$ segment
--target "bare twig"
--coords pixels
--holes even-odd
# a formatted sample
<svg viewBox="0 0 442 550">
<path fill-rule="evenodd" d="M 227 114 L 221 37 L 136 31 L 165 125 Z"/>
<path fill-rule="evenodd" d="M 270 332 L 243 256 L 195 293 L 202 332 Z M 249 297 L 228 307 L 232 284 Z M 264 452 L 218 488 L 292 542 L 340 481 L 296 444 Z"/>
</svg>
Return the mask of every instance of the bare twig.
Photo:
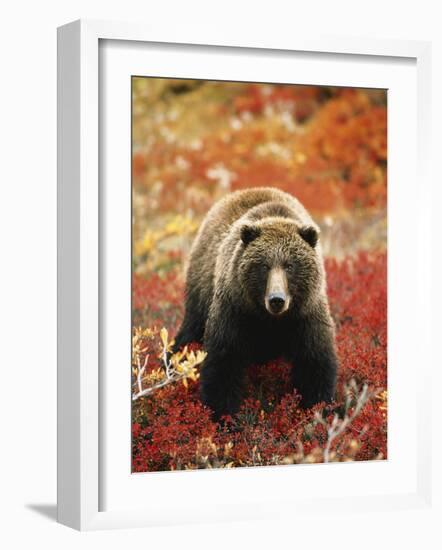
<svg viewBox="0 0 442 550">
<path fill-rule="evenodd" d="M 147 354 L 144 361 L 143 367 L 140 368 L 140 361 L 138 357 L 138 367 L 139 367 L 137 376 L 138 392 L 138 393 L 142 393 L 143 389 L 142 388 L 142 378 L 147 366 L 148 361 L 149 357 L 149 354 Z"/>
<path fill-rule="evenodd" d="M 177 377 L 166 378 L 160 382 L 159 382 L 152 386 L 144 389 L 134 394 L 133 393 L 132 400 L 134 401 L 142 397 L 150 394 L 162 387 L 163 387 L 168 384 L 179 380 L 179 378 Z"/>
<path fill-rule="evenodd" d="M 358 395 L 356 382 L 352 380 L 349 386 L 346 387 L 345 414 L 341 420 L 337 414 L 335 414 L 330 425 L 319 415 L 317 415 L 316 419 L 327 428 L 327 441 L 323 453 L 323 462 L 329 462 L 330 460 L 331 448 L 333 443 L 338 437 L 344 433 L 346 429 L 350 426 L 370 398 L 378 392 L 369 392 L 367 383 L 364 385 L 360 393 Z M 353 396 L 357 397 L 354 408 L 351 414 L 347 414 L 351 406 Z"/>
</svg>

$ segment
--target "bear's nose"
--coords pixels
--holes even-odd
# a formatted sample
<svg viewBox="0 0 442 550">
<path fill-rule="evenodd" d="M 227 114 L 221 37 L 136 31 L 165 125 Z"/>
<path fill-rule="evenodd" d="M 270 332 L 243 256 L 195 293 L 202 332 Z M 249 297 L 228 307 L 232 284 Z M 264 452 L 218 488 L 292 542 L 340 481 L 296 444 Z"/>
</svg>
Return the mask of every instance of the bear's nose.
<svg viewBox="0 0 442 550">
<path fill-rule="evenodd" d="M 279 293 L 273 293 L 270 295 L 268 300 L 271 312 L 274 313 L 280 313 L 284 307 L 286 299 L 285 295 L 282 293 L 277 292 Z"/>
</svg>

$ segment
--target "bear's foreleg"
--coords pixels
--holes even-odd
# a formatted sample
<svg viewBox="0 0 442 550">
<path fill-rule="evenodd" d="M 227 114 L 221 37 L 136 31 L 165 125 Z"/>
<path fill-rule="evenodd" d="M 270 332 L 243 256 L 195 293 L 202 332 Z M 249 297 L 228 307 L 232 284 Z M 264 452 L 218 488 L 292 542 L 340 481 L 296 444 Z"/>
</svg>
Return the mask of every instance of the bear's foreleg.
<svg viewBox="0 0 442 550">
<path fill-rule="evenodd" d="M 204 336 L 204 348 L 207 352 L 207 356 L 202 366 L 200 377 L 201 398 L 203 403 L 211 408 L 214 413 L 214 417 L 218 419 L 223 415 L 231 415 L 237 412 L 242 400 L 244 375 L 247 362 L 246 340 L 237 321 L 237 315 L 228 298 L 221 293 L 217 293 L 211 306 Z"/>
<path fill-rule="evenodd" d="M 185 312 L 184 318 L 180 328 L 175 338 L 175 342 L 172 350 L 175 352 L 186 345 L 192 343 L 202 343 L 204 333 L 207 314 L 207 308 L 201 305 L 201 301 L 198 296 L 199 295 L 195 292 L 190 292 L 186 295 Z"/>
<path fill-rule="evenodd" d="M 301 406 L 306 409 L 320 402 L 330 403 L 335 397 L 336 376 L 338 365 L 334 341 L 334 330 L 331 318 L 326 314 L 316 314 L 303 319 L 298 325 L 290 358 L 293 364 L 292 371 L 292 380 L 294 386 L 301 396 Z"/>
<path fill-rule="evenodd" d="M 210 407 L 213 412 L 216 419 L 224 415 L 232 415 L 238 411 L 241 403 L 243 391 L 244 365 L 242 361 L 231 355 L 218 355 L 209 353 L 202 367 L 200 377 L 201 399 L 204 404 Z"/>
</svg>

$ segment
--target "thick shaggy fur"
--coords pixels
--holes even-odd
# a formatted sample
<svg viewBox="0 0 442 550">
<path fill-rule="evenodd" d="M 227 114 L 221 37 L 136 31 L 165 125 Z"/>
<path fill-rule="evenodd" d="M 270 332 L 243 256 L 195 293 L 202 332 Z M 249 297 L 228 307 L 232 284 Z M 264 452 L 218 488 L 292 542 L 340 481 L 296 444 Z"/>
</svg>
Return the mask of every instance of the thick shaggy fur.
<svg viewBox="0 0 442 550">
<path fill-rule="evenodd" d="M 327 300 L 325 276 L 320 244 L 318 240 L 319 230 L 304 207 L 292 196 L 273 188 L 257 188 L 231 193 L 212 207 L 201 226 L 193 244 L 187 273 L 185 318 L 176 339 L 176 349 L 190 342 L 202 342 L 208 354 L 201 371 L 201 394 L 203 402 L 213 410 L 216 417 L 237 412 L 242 400 L 244 371 L 247 365 L 281 357 L 293 363 L 292 374 L 293 384 L 302 396 L 301 404 L 307 408 L 321 401 L 330 402 L 334 396 L 337 365 L 334 340 L 334 329 Z M 284 271 L 290 300 L 288 309 L 282 315 L 272 315 L 266 306 L 269 271 L 276 268 Z"/>
</svg>

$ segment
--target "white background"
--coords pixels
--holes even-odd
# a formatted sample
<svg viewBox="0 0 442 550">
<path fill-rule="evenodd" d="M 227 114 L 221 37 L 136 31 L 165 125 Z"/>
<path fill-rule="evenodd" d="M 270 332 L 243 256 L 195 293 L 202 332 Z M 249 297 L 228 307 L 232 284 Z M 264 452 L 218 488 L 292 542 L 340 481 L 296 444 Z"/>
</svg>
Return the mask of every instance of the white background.
<svg viewBox="0 0 442 550">
<path fill-rule="evenodd" d="M 56 271 L 56 26 L 80 17 L 144 21 L 149 25 L 167 22 L 169 30 L 185 25 L 190 31 L 202 25 L 228 38 L 231 32 L 246 32 L 250 37 L 264 35 L 268 37 L 296 33 L 296 29 L 315 34 L 341 34 L 374 37 L 433 40 L 433 98 L 442 98 L 442 41 L 437 2 L 334 1 L 272 2 L 245 1 L 199 2 L 189 0 L 170 2 L 82 0 L 53 3 L 48 0 L 22 2 L 18 0 L 2 10 L 0 112 L 1 143 L 0 216 L 2 241 L 1 323 L 1 371 L 3 377 L 0 396 L 1 440 L 0 466 L 1 478 L 1 517 L 0 542 L 7 548 L 33 547 L 94 548 L 99 544 L 110 548 L 124 546 L 155 548 L 243 548 L 294 547 L 300 544 L 310 548 L 374 548 L 437 548 L 435 536 L 441 537 L 436 518 L 442 511 L 405 511 L 375 516 L 356 515 L 345 518 L 319 509 L 317 518 L 304 516 L 285 524 L 270 522 L 164 528 L 148 530 L 88 533 L 78 534 L 47 519 L 55 516 L 56 348 Z M 434 163 L 434 194 L 433 243 L 438 245 L 437 256 L 440 261 L 440 233 L 437 208 L 441 203 L 441 177 L 437 177 Z M 441 107 L 433 100 L 434 154 L 440 147 Z M 441 437 L 438 387 L 433 383 L 434 418 L 433 433 Z M 440 467 L 437 463 L 433 473 L 440 507 Z M 442 307 L 440 290 L 435 286 L 435 307 Z M 435 265 L 434 280 L 442 280 L 439 260 Z M 435 438 L 436 456 L 442 457 L 440 441 Z M 433 332 L 440 339 L 441 328 L 439 318 Z"/>
</svg>

